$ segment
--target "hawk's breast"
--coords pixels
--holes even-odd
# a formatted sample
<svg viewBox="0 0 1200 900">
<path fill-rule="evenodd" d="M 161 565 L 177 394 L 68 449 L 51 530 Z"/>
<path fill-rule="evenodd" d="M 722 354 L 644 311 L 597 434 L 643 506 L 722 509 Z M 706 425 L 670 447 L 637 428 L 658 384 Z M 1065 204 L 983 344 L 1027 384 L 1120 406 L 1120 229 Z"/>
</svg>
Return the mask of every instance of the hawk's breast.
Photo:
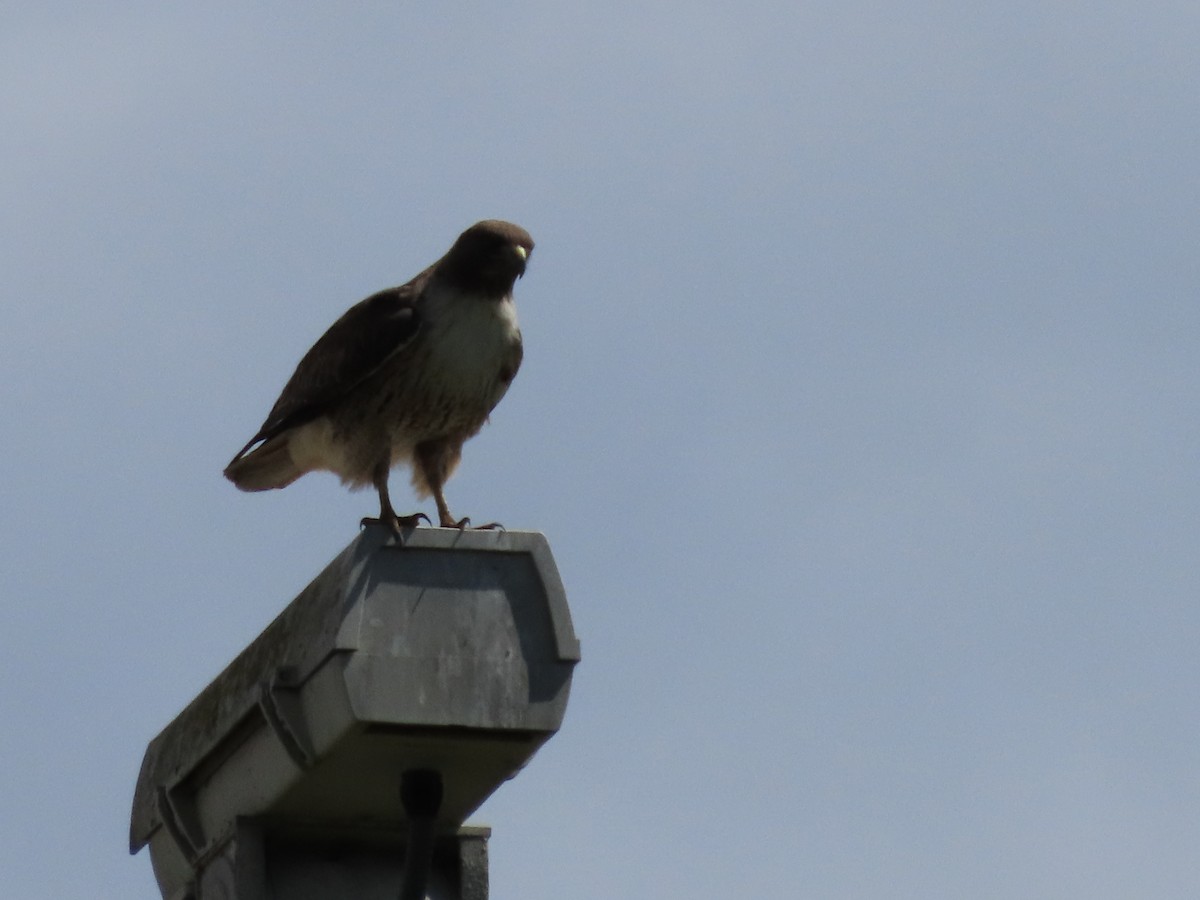
<svg viewBox="0 0 1200 900">
<path fill-rule="evenodd" d="M 512 298 L 493 299 L 447 291 L 427 294 L 422 312 L 423 324 L 409 351 L 398 355 L 376 389 L 376 416 L 389 434 L 392 458 L 399 462 L 417 442 L 443 437 L 455 437 L 464 440 L 478 431 L 505 392 L 521 360 L 521 337 Z"/>
<path fill-rule="evenodd" d="M 493 396 L 504 373 L 514 365 L 514 358 L 519 359 L 521 337 L 514 303 L 510 295 L 501 299 L 481 298 L 449 292 L 432 292 L 427 299 L 427 318 L 422 342 L 429 355 L 427 362 L 429 373 L 439 382 L 429 386 L 436 392 L 461 402 L 486 405 L 488 412 L 499 399 L 507 385 L 499 384 L 500 393 Z"/>
</svg>

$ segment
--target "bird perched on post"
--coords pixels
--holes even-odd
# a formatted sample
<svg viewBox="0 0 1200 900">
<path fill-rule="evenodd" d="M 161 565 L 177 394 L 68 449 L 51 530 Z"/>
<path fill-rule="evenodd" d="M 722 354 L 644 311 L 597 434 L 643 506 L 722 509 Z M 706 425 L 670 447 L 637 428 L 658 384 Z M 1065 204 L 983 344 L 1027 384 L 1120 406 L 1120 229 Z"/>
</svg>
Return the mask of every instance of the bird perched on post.
<svg viewBox="0 0 1200 900">
<path fill-rule="evenodd" d="M 348 309 L 303 357 L 259 431 L 224 469 L 225 476 L 243 491 L 258 491 L 285 487 L 309 471 L 329 470 L 354 489 L 373 484 L 380 498 L 379 522 L 395 531 L 416 525 L 424 513 L 398 517 L 388 495 L 388 475 L 394 465 L 409 464 L 418 497 L 434 496 L 440 527 L 466 527 L 468 519 L 455 520 L 447 505 L 442 488 L 458 464 L 464 442 L 479 431 L 517 373 L 524 353 L 512 295 L 516 279 L 522 276 L 534 244 L 528 232 L 513 223 L 485 219 L 463 232 L 446 255 L 405 284 L 378 292 Z"/>
</svg>

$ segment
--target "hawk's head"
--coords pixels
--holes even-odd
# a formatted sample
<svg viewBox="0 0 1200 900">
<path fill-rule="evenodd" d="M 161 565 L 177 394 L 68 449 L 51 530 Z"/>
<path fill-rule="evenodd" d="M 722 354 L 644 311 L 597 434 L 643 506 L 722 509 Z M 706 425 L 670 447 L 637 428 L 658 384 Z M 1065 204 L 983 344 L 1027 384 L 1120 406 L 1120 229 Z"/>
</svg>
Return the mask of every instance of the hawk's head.
<svg viewBox="0 0 1200 900">
<path fill-rule="evenodd" d="M 500 220 L 485 220 L 475 224 L 462 233 L 445 257 L 438 264 L 438 275 L 461 289 L 499 297 L 510 293 L 516 279 L 523 275 L 534 244 L 530 234 L 519 226 Z"/>
</svg>

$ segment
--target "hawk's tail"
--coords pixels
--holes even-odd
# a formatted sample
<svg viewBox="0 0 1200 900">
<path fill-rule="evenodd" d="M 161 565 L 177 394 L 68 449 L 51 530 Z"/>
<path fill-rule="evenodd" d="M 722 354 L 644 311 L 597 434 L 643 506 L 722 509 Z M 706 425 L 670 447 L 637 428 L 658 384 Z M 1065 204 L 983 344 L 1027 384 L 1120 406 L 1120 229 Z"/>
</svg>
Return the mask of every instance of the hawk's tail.
<svg viewBox="0 0 1200 900">
<path fill-rule="evenodd" d="M 248 452 L 249 445 L 240 452 L 224 470 L 224 475 L 242 491 L 260 491 L 286 487 L 305 473 L 293 461 L 289 451 L 289 436 L 286 432 L 265 442 Z"/>
</svg>

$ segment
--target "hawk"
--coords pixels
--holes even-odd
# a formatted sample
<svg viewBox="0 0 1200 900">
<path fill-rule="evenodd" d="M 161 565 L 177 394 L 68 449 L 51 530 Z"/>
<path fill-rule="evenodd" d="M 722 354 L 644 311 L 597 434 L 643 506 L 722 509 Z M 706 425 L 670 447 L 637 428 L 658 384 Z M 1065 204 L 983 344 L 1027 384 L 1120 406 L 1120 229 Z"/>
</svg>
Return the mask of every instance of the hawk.
<svg viewBox="0 0 1200 900">
<path fill-rule="evenodd" d="M 398 517 L 388 495 L 388 475 L 393 466 L 409 464 L 417 497 L 434 496 L 440 526 L 464 528 L 470 520 L 452 517 L 442 490 L 459 462 L 464 442 L 479 431 L 514 379 L 523 358 L 522 340 L 512 295 L 515 281 L 523 275 L 534 244 L 528 232 L 513 223 L 486 219 L 466 229 L 442 258 L 403 285 L 378 292 L 348 309 L 303 357 L 260 429 L 224 469 L 225 476 L 243 491 L 283 488 L 310 471 L 330 470 L 352 489 L 373 485 L 379 496 L 379 522 L 397 533 L 427 517 L 421 513 Z"/>
</svg>

